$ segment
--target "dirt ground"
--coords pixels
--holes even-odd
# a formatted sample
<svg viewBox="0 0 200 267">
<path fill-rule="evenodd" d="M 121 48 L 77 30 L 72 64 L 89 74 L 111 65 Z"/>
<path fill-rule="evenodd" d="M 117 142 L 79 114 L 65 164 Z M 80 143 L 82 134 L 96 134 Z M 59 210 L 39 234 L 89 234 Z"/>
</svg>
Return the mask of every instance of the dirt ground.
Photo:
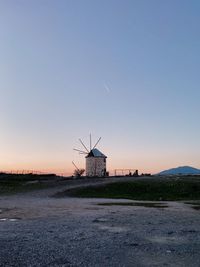
<svg viewBox="0 0 200 267">
<path fill-rule="evenodd" d="M 51 197 L 56 193 L 74 187 L 82 185 L 87 186 L 91 181 L 70 181 L 64 185 L 49 189 L 34 191 L 27 193 L 0 197 L 0 266 L 101 266 L 105 267 L 112 266 L 200 266 L 200 211 L 192 209 L 190 205 L 180 202 L 163 202 L 169 207 L 165 208 L 157 208 L 138 206 L 99 205 L 100 203 L 135 202 L 128 200 L 66 198 L 57 198 Z M 91 183 L 101 183 L 106 181 L 97 180 Z"/>
</svg>

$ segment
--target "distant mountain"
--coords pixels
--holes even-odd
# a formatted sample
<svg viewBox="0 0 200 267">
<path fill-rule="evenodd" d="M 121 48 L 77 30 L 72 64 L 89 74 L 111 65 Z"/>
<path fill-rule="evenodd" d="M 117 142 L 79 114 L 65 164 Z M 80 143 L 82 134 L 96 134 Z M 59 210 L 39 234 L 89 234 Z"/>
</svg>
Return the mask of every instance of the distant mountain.
<svg viewBox="0 0 200 267">
<path fill-rule="evenodd" d="M 180 167 L 174 168 L 160 172 L 160 173 L 157 174 L 159 175 L 193 175 L 200 174 L 200 169 L 198 169 L 188 166 L 182 166 Z"/>
</svg>

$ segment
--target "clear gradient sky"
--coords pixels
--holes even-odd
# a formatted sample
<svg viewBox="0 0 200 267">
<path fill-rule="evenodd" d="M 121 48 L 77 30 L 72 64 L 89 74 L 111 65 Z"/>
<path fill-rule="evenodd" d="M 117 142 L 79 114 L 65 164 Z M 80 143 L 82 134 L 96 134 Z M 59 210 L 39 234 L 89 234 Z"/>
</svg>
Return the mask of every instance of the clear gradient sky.
<svg viewBox="0 0 200 267">
<path fill-rule="evenodd" d="M 70 161 L 74 160 L 80 167 L 84 167 L 84 158 L 73 151 L 73 147 L 79 147 L 78 138 L 82 137 L 85 142 L 89 142 L 89 133 L 93 133 L 93 139 L 103 136 L 99 149 L 108 156 L 108 167 L 110 171 L 116 168 L 136 168 L 143 172 L 154 172 L 181 165 L 191 165 L 200 169 L 200 121 L 200 0 L 195 0 L 69 0 L 0 0 L 0 109 L 0 170 L 18 170 L 27 169 L 70 173 L 74 169 Z"/>
</svg>

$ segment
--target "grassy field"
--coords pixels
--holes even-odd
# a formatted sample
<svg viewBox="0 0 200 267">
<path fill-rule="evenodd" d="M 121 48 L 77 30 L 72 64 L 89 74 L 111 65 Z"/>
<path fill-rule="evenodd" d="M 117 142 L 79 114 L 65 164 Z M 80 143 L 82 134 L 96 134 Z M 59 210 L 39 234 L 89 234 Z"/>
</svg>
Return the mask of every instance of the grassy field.
<svg viewBox="0 0 200 267">
<path fill-rule="evenodd" d="M 0 195 L 10 194 L 14 194 L 16 193 L 29 191 L 33 190 L 42 189 L 52 186 L 58 178 L 54 175 L 45 175 L 25 174 L 7 174 L 1 173 L 0 176 Z"/>
<path fill-rule="evenodd" d="M 56 195 L 58 197 L 68 196 L 79 197 L 85 197 L 123 199 L 154 201 L 158 201 L 193 200 L 200 200 L 200 176 L 180 176 L 178 177 L 162 177 L 140 178 L 133 178 L 127 181 L 126 178 L 122 181 L 101 185 L 92 185 L 85 187 L 79 187 L 65 191 Z M 56 186 L 63 179 L 54 175 L 16 174 L 0 174 L 0 195 L 5 195 L 42 189 Z M 107 180 L 109 183 L 109 178 Z"/>
<path fill-rule="evenodd" d="M 99 186 L 92 186 L 85 188 L 81 188 L 69 190 L 64 192 L 59 195 L 64 196 L 66 195 L 75 197 L 100 198 L 126 199 L 140 200 L 155 201 L 164 201 L 187 200 L 200 200 L 200 176 L 186 176 L 184 177 L 155 177 L 144 179 L 139 180 L 139 179 L 131 181 L 118 182 L 110 184 Z"/>
</svg>

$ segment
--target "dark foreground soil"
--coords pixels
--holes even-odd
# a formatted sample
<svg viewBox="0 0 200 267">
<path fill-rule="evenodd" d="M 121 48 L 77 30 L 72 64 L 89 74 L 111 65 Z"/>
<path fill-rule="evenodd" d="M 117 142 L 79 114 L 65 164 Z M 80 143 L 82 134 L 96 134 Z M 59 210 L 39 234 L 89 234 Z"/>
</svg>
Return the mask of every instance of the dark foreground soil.
<svg viewBox="0 0 200 267">
<path fill-rule="evenodd" d="M 73 188 L 81 185 L 73 182 L 64 188 L 61 186 L 49 189 L 34 191 L 13 195 L 0 197 L 0 266 L 36 266 L 101 266 L 105 267 L 124 266 L 182 266 L 200 267 L 200 210 L 193 207 L 199 207 L 199 202 L 172 202 L 166 201 L 152 202 L 124 200 L 120 199 L 74 198 L 70 197 L 60 198 L 50 197 L 61 190 L 66 191 L 67 187 Z M 86 182 L 82 183 L 86 186 Z"/>
</svg>

